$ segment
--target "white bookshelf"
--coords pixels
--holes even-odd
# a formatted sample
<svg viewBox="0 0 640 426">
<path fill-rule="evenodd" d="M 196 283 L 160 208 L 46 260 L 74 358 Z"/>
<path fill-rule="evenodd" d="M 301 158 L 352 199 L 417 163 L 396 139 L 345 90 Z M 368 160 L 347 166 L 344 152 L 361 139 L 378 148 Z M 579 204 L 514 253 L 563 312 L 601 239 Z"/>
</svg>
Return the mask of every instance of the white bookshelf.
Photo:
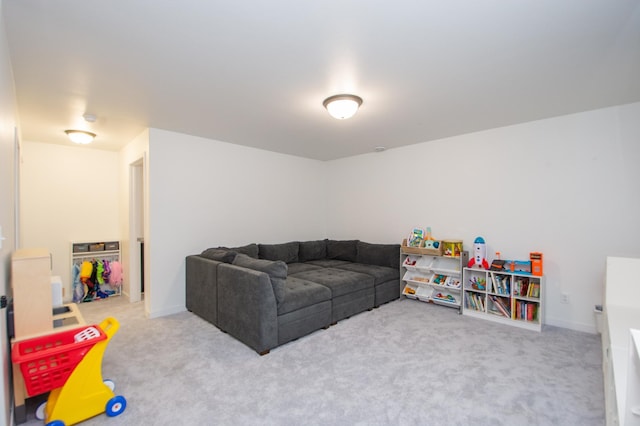
<svg viewBox="0 0 640 426">
<path fill-rule="evenodd" d="M 463 314 L 474 317 L 541 332 L 543 323 L 544 293 L 544 277 L 525 273 L 501 271 L 492 271 L 476 268 L 466 268 L 463 272 Z"/>
</svg>

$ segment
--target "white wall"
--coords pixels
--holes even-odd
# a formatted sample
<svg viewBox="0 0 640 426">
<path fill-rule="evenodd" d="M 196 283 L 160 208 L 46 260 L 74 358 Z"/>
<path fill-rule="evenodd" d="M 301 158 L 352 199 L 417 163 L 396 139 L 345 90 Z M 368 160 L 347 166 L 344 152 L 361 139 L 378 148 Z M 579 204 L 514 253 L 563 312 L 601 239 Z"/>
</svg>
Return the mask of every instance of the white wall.
<svg viewBox="0 0 640 426">
<path fill-rule="evenodd" d="M 53 267 L 52 274 L 61 276 L 65 290 L 64 301 L 70 301 L 72 297 L 70 246 L 71 242 L 116 240 L 120 239 L 120 229 L 118 203 L 119 175 L 118 154 L 115 152 L 76 146 L 67 146 L 25 141 L 22 145 L 21 186 L 21 231 L 22 247 L 43 247 L 49 249 L 53 258 Z"/>
<path fill-rule="evenodd" d="M 466 250 L 471 250 L 474 237 L 481 235 L 487 241 L 490 258 L 499 250 L 505 258 L 527 260 L 531 251 L 543 251 L 547 288 L 546 323 L 584 331 L 595 331 L 593 306 L 602 302 L 605 261 L 606 255 L 640 257 L 640 102 L 630 105 L 615 107 L 501 128 L 370 154 L 333 161 L 328 164 L 328 234 L 334 238 L 354 238 L 382 242 L 400 242 L 414 226 L 431 227 L 435 238 L 463 238 Z M 569 294 L 570 304 L 560 304 L 560 295 L 565 292 Z"/>
<path fill-rule="evenodd" d="M 138 286 L 140 282 L 132 277 L 136 276 L 140 278 L 139 259 L 135 253 L 138 249 L 137 236 L 131 236 L 132 220 L 140 218 L 132 218 L 130 206 L 131 186 L 130 174 L 132 165 L 140 162 L 145 163 L 148 156 L 149 146 L 149 130 L 145 129 L 141 134 L 119 151 L 119 200 L 120 209 L 119 213 L 120 225 L 121 250 L 124 273 L 123 292 L 126 296 L 131 297 L 131 280 Z M 149 215 L 148 200 L 144 199 L 142 204 L 144 216 Z M 149 302 L 148 297 L 145 301 L 145 312 L 149 316 Z M 145 244 L 145 258 L 148 258 L 149 244 Z M 148 276 L 149 262 L 145 263 L 145 276 Z M 143 236 L 149 234 L 147 229 Z M 134 301 L 140 300 L 135 296 Z M 145 165 L 145 172 L 149 173 Z M 148 175 L 143 178 L 148 180 Z M 146 226 L 147 221 L 143 220 Z"/>
<path fill-rule="evenodd" d="M 205 248 L 222 245 L 233 246 L 254 242 L 273 243 L 320 238 L 325 237 L 326 199 L 326 163 L 150 128 L 149 147 L 149 227 L 151 299 L 150 317 L 185 310 L 185 255 L 201 252 Z"/>
<path fill-rule="evenodd" d="M 9 278 L 10 264 L 10 257 L 15 248 L 14 240 L 16 235 L 14 210 L 15 206 L 15 181 L 14 177 L 15 165 L 15 153 L 14 130 L 18 125 L 18 119 L 14 83 L 9 52 L 4 26 L 4 17 L 2 13 L 2 0 L 0 0 L 0 226 L 2 230 L 0 237 L 6 238 L 1 241 L 0 256 L 0 295 L 10 294 Z M 11 363 L 9 357 L 8 340 L 6 331 L 5 310 L 0 310 L 0 424 L 12 424 L 10 403 L 9 370 Z"/>
<path fill-rule="evenodd" d="M 475 236 L 484 235 L 492 255 L 497 249 L 507 258 L 526 259 L 530 251 L 543 251 L 547 278 L 546 323 L 586 331 L 594 331 L 593 306 L 602 301 L 605 256 L 640 257 L 640 198 L 637 194 L 640 180 L 640 103 L 638 103 L 496 129 L 324 163 L 156 129 L 147 130 L 118 154 L 30 142 L 24 145 L 23 224 L 25 246 L 46 246 L 54 250 L 54 274 L 68 275 L 69 240 L 78 239 L 109 239 L 117 235 L 123 242 L 123 262 L 128 262 L 129 165 L 147 155 L 149 190 L 145 203 L 146 276 L 151 284 L 145 297 L 147 315 L 154 317 L 184 310 L 184 256 L 216 245 L 234 246 L 254 242 L 272 243 L 320 238 L 356 238 L 372 242 L 399 242 L 415 226 L 430 226 L 437 238 L 462 238 L 468 250 Z M 109 187 L 114 185 L 110 203 L 102 195 L 78 206 L 74 188 Z M 56 166 L 68 162 L 80 164 L 83 180 L 70 175 L 79 170 Z M 114 207 L 115 211 L 94 210 L 87 206 L 97 202 Z M 92 224 L 101 219 L 107 226 L 96 236 Z M 561 292 L 570 294 L 570 305 L 559 304 Z M 111 172 L 96 174 L 94 167 L 103 167 Z M 125 283 L 130 265 L 125 264 Z"/>
</svg>

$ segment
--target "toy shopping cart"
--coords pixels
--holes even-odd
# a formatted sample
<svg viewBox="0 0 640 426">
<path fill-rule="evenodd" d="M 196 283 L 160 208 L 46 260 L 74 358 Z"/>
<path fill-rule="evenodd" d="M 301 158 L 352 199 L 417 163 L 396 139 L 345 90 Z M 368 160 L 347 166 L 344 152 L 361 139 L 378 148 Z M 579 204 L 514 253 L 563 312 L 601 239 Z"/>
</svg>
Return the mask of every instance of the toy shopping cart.
<svg viewBox="0 0 640 426">
<path fill-rule="evenodd" d="M 101 370 L 102 358 L 108 342 L 118 330 L 119 324 L 115 318 L 109 317 L 97 325 L 78 328 L 15 343 L 12 349 L 12 361 L 19 366 L 23 376 L 27 395 L 32 396 L 51 391 L 40 417 L 44 419 L 47 426 L 55 426 L 72 425 L 104 412 L 111 417 L 121 414 L 126 409 L 126 399 L 122 396 L 116 396 L 113 391 L 113 382 L 102 379 Z"/>
</svg>

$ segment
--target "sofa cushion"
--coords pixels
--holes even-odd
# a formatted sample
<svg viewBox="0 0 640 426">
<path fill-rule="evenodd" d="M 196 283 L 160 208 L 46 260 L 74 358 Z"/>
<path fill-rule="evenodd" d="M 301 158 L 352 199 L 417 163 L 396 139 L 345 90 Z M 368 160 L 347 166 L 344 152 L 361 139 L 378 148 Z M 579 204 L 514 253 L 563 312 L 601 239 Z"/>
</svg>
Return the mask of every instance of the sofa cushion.
<svg viewBox="0 0 640 426">
<path fill-rule="evenodd" d="M 357 252 L 357 244 L 358 240 L 327 240 L 327 258 L 332 259 L 344 260 L 352 262 L 356 262 Z"/>
<path fill-rule="evenodd" d="M 201 252 L 201 256 L 211 260 L 227 263 L 232 263 L 237 254 L 235 251 L 221 248 L 210 248 Z"/>
<path fill-rule="evenodd" d="M 331 300 L 331 292 L 329 288 L 313 282 L 295 277 L 288 276 L 285 282 L 285 295 L 284 302 L 278 306 L 278 315 L 282 315 L 291 312 L 325 301 Z"/>
<path fill-rule="evenodd" d="M 305 264 L 312 265 L 319 267 L 326 268 L 339 266 L 340 265 L 341 265 L 352 263 L 344 260 L 332 259 L 319 259 L 321 260 L 316 260 L 305 262 Z"/>
<path fill-rule="evenodd" d="M 316 265 L 309 263 L 292 263 L 288 264 L 288 275 L 293 275 L 293 274 L 309 270 L 321 268 L 321 266 Z"/>
<path fill-rule="evenodd" d="M 399 269 L 400 257 L 400 244 L 372 244 L 359 241 L 357 244 L 357 253 L 355 261 L 359 263 L 383 266 Z"/>
<path fill-rule="evenodd" d="M 334 268 L 324 268 L 306 271 L 295 274 L 295 278 L 299 278 L 323 285 L 331 289 L 333 300 L 338 296 L 369 288 L 373 288 L 374 284 L 374 280 L 372 276 L 357 272 Z"/>
<path fill-rule="evenodd" d="M 311 241 L 299 242 L 299 251 L 298 255 L 299 259 L 299 262 L 305 262 L 313 260 L 323 259 L 327 257 L 327 240 L 317 240 Z"/>
<path fill-rule="evenodd" d="M 383 283 L 387 281 L 399 279 L 400 274 L 399 272 L 399 268 L 390 268 L 390 267 L 374 265 L 358 263 L 346 263 L 342 265 L 335 266 L 335 268 L 358 272 L 372 276 L 376 285 Z"/>
<path fill-rule="evenodd" d="M 299 242 L 287 242 L 289 243 L 277 244 L 259 244 L 259 258 L 275 261 L 280 260 L 289 263 L 298 262 L 298 254 Z"/>
<path fill-rule="evenodd" d="M 233 264 L 239 266 L 258 271 L 267 273 L 270 278 L 277 304 L 279 305 L 285 300 L 285 283 L 288 271 L 287 264 L 282 261 L 272 261 L 260 259 L 255 259 L 249 256 L 242 254 L 238 254 L 234 259 Z"/>
<path fill-rule="evenodd" d="M 254 243 L 243 246 L 229 249 L 238 252 L 236 253 L 244 254 L 248 256 L 253 258 L 258 259 L 259 249 L 258 245 Z"/>
</svg>

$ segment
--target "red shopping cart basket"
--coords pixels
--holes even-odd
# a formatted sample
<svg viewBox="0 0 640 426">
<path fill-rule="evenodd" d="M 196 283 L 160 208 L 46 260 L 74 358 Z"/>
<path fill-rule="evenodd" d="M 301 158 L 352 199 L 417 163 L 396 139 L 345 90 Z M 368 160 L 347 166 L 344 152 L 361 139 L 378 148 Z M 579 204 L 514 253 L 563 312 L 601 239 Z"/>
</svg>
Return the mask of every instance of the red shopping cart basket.
<svg viewBox="0 0 640 426">
<path fill-rule="evenodd" d="M 19 364 L 24 380 L 26 391 L 29 396 L 38 395 L 63 386 L 74 369 L 92 347 L 97 343 L 108 337 L 100 327 L 93 326 L 83 327 L 18 342 L 13 345 L 12 352 L 13 363 Z"/>
</svg>

